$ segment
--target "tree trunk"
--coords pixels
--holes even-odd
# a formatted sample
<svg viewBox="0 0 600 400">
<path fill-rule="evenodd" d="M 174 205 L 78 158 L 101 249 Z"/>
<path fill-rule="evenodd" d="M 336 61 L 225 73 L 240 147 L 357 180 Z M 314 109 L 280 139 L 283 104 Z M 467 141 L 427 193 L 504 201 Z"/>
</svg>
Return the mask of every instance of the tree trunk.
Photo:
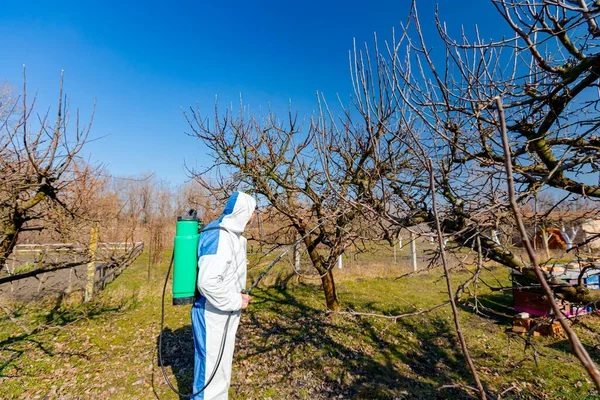
<svg viewBox="0 0 600 400">
<path fill-rule="evenodd" d="M 0 241 L 0 267 L 4 266 L 5 262 L 8 257 L 12 252 L 16 244 L 19 230 L 14 224 L 8 224 L 1 227 L 0 230 L 2 234 Z"/>
<path fill-rule="evenodd" d="M 329 310 L 338 312 L 340 308 L 339 301 L 337 297 L 332 270 L 333 270 L 333 265 L 328 265 L 329 269 L 324 266 L 320 257 L 314 246 L 305 238 L 305 243 L 307 243 L 307 247 L 310 259 L 313 265 L 320 275 L 322 275 L 321 279 L 327 306 Z"/>
<path fill-rule="evenodd" d="M 340 311 L 340 307 L 335 288 L 335 285 L 332 271 L 330 270 L 326 275 L 321 278 L 327 306 L 329 310 L 334 311 Z"/>
<path fill-rule="evenodd" d="M 27 212 L 46 198 L 51 189 L 45 182 L 38 189 L 36 194 L 28 199 L 19 203 L 17 198 L 15 208 L 8 211 L 3 210 L 2 217 L 3 222 L 0 226 L 0 267 L 3 266 L 6 260 L 13 250 L 17 242 L 18 235 L 27 220 Z"/>
</svg>

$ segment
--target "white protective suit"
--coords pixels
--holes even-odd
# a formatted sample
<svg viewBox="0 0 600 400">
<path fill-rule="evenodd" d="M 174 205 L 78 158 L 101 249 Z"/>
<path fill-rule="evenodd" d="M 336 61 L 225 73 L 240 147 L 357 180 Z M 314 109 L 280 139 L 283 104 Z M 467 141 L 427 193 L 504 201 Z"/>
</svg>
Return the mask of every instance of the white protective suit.
<svg viewBox="0 0 600 400">
<path fill-rule="evenodd" d="M 200 294 L 191 311 L 195 350 L 193 394 L 202 389 L 215 369 L 227 319 L 231 315 L 228 327 L 224 350 L 217 372 L 207 388 L 193 399 L 227 399 L 230 382 L 236 331 L 238 327 L 242 302 L 241 293 L 246 284 L 246 239 L 241 235 L 255 210 L 256 202 L 252 197 L 242 192 L 236 192 L 229 199 L 221 217 L 204 228 L 200 236 L 197 286 Z"/>
</svg>

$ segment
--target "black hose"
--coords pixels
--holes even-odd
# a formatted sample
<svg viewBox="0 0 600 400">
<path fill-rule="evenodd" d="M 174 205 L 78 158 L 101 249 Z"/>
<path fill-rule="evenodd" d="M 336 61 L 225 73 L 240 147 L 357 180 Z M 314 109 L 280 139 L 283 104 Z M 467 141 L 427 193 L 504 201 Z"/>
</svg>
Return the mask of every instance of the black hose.
<svg viewBox="0 0 600 400">
<path fill-rule="evenodd" d="M 164 310 L 166 289 L 171 269 L 173 265 L 174 257 L 174 252 L 173 252 L 162 293 L 161 322 L 158 346 L 158 354 L 159 362 L 164 378 L 171 390 L 181 397 L 190 398 L 202 393 L 206 389 L 213 379 L 221 362 L 227 337 L 228 326 L 233 312 L 230 312 L 225 325 L 221 345 L 214 370 L 206 383 L 202 389 L 195 393 L 189 394 L 185 394 L 178 391 L 172 384 L 168 378 L 163 364 L 162 355 L 162 338 L 164 323 Z"/>
</svg>

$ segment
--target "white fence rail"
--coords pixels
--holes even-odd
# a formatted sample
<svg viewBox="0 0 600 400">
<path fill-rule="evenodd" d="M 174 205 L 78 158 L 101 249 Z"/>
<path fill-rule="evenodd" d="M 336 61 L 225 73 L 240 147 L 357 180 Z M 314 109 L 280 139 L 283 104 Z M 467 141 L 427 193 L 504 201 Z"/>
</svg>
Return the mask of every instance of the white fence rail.
<svg viewBox="0 0 600 400">
<path fill-rule="evenodd" d="M 30 253 L 51 252 L 55 252 L 59 253 L 62 252 L 85 251 L 89 250 L 85 247 L 81 247 L 81 244 L 64 243 L 59 244 L 20 244 L 16 245 L 13 251 L 15 253 Z M 98 244 L 98 250 L 130 250 L 144 243 L 142 242 L 103 242 Z"/>
</svg>

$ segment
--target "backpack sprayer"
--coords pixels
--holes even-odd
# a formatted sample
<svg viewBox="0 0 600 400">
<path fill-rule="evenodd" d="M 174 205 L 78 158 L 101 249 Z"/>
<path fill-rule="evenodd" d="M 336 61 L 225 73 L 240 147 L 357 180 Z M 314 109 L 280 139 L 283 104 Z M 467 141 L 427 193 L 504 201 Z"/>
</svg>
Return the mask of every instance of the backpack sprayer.
<svg viewBox="0 0 600 400">
<path fill-rule="evenodd" d="M 187 215 L 177 217 L 176 234 L 174 240 L 174 244 L 173 259 L 175 267 L 173 271 L 173 283 L 172 288 L 173 296 L 172 305 L 180 305 L 193 304 L 195 300 L 198 252 L 198 248 L 200 233 L 203 227 L 202 222 L 198 219 L 196 210 L 190 210 Z"/>
<path fill-rule="evenodd" d="M 173 282 L 172 286 L 173 296 L 172 305 L 186 305 L 195 303 L 197 290 L 196 286 L 197 276 L 198 248 L 200 235 L 203 230 L 202 222 L 198 219 L 196 210 L 189 210 L 188 214 L 177 217 L 176 234 L 174 240 L 174 248 L 162 293 L 161 324 L 158 345 L 158 358 L 164 378 L 170 388 L 178 395 L 185 398 L 191 398 L 203 392 L 215 376 L 221 361 L 226 341 L 227 332 L 232 312 L 228 316 L 224 329 L 221 345 L 214 370 L 204 386 L 197 393 L 185 394 L 180 392 L 172 385 L 167 376 L 162 359 L 162 338 L 164 323 L 164 309 L 166 289 L 171 269 L 173 266 Z M 244 293 L 249 295 L 263 278 L 290 250 L 294 248 L 309 235 L 326 222 L 323 221 L 316 226 L 291 245 L 267 267 Z"/>
</svg>

